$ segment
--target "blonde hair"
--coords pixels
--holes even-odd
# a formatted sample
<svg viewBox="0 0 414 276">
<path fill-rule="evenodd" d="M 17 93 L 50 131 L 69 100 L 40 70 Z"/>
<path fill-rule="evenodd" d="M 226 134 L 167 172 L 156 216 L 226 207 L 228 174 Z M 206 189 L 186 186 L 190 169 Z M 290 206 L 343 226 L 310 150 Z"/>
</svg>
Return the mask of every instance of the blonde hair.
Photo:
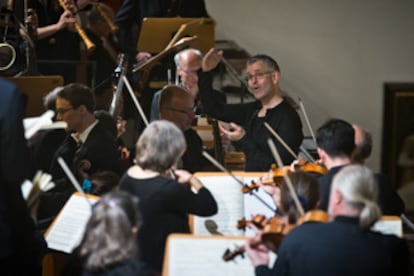
<svg viewBox="0 0 414 276">
<path fill-rule="evenodd" d="M 332 183 L 332 189 L 336 189 L 340 191 L 345 201 L 350 207 L 359 211 L 360 212 L 359 217 L 360 227 L 364 229 L 368 229 L 380 218 L 381 214 L 380 208 L 377 204 L 378 187 L 372 171 L 368 168 L 362 165 L 349 165 L 339 171 L 335 176 Z"/>
</svg>

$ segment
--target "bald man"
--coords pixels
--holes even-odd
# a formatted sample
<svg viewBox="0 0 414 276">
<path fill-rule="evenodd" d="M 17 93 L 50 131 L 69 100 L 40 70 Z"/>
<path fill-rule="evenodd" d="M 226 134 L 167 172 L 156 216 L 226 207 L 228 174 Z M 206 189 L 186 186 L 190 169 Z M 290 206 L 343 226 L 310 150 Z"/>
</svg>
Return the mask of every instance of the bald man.
<svg viewBox="0 0 414 276">
<path fill-rule="evenodd" d="M 378 203 L 384 215 L 394 215 L 399 216 L 403 213 L 405 208 L 403 200 L 401 198 L 392 186 L 388 177 L 381 173 L 375 173 L 375 177 L 378 184 Z M 355 133 L 355 144 L 356 146 L 352 155 L 353 163 L 365 164 L 366 159 L 370 157 L 372 150 L 373 141 L 371 133 L 367 130 L 359 125 L 353 124 L 353 126 Z"/>
<path fill-rule="evenodd" d="M 192 123 L 194 119 L 195 109 L 194 96 L 188 91 L 176 85 L 168 85 L 162 89 L 159 102 L 160 118 L 161 119 L 170 121 L 177 125 L 183 132 L 187 143 L 187 148 L 182 158 L 182 168 L 187 170 L 193 173 L 202 169 L 206 162 L 202 154 L 203 147 L 202 140 L 194 129 L 192 129 Z"/>
</svg>

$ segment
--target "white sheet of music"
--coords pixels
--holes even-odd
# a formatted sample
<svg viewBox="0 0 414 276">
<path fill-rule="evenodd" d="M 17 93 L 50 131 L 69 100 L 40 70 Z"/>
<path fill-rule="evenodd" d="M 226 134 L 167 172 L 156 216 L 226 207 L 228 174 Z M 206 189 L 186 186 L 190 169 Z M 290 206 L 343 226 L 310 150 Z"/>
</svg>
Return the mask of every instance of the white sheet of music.
<svg viewBox="0 0 414 276">
<path fill-rule="evenodd" d="M 397 236 L 401 238 L 403 232 L 402 221 L 399 217 L 395 216 L 384 216 L 379 220 L 372 226 L 371 230 L 382 233 L 383 234 L 392 234 Z"/>
<path fill-rule="evenodd" d="M 195 276 L 227 275 L 248 276 L 254 275 L 254 269 L 248 257 L 237 256 L 234 260 L 226 262 L 221 258 L 227 249 L 233 250 L 237 246 L 242 246 L 246 241 L 242 238 L 227 238 L 214 236 L 204 237 L 197 237 L 173 235 L 169 240 L 168 247 L 168 253 L 165 255 L 168 256 L 168 265 L 164 265 L 166 270 L 162 275 L 175 276 Z"/>
<path fill-rule="evenodd" d="M 243 199 L 243 195 L 241 192 L 241 185 L 234 179 L 228 176 L 210 176 L 206 177 L 198 177 L 203 184 L 213 195 L 218 205 L 218 214 L 208 217 L 204 217 L 194 216 L 193 223 L 194 221 L 194 234 L 203 235 L 214 234 L 218 234 L 234 236 L 243 236 L 243 231 L 236 229 L 237 221 L 243 217 L 244 204 Z"/>
<path fill-rule="evenodd" d="M 252 215 L 261 214 L 270 217 L 274 215 L 273 212 L 253 196 L 249 194 L 243 194 L 241 191 L 242 186 L 234 179 L 231 176 L 225 175 L 219 176 L 197 176 L 206 188 L 208 188 L 218 203 L 218 212 L 216 215 L 208 217 L 203 217 L 193 216 L 193 224 L 194 234 L 198 235 L 219 234 L 230 236 L 244 236 L 242 235 L 252 236 L 254 232 L 249 232 L 249 229 L 246 233 L 242 230 L 237 229 L 237 221 L 244 217 L 247 219 L 251 219 Z M 259 190 L 259 195 L 274 208 L 274 204 L 270 196 Z M 248 184 L 252 178 L 245 178 L 236 175 L 242 182 Z"/>
<path fill-rule="evenodd" d="M 55 250 L 67 253 L 71 253 L 75 247 L 79 244 L 83 236 L 86 225 L 91 213 L 91 207 L 84 197 L 77 193 L 74 193 L 69 199 L 55 220 L 49 228 L 45 235 L 46 240 L 49 248 Z M 92 204 L 98 200 L 90 197 L 89 200 Z"/>
</svg>

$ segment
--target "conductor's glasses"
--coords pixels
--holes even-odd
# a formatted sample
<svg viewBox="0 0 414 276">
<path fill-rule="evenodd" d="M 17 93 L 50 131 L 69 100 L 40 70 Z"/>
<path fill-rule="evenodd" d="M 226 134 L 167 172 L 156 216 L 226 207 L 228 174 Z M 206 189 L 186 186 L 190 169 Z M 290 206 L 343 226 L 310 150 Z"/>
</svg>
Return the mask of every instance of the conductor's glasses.
<svg viewBox="0 0 414 276">
<path fill-rule="evenodd" d="M 266 71 L 264 72 L 256 72 L 256 73 L 252 75 L 248 74 L 246 78 L 247 81 L 250 81 L 254 79 L 260 80 L 264 79 L 265 76 L 269 74 L 275 72 L 273 71 Z"/>
</svg>

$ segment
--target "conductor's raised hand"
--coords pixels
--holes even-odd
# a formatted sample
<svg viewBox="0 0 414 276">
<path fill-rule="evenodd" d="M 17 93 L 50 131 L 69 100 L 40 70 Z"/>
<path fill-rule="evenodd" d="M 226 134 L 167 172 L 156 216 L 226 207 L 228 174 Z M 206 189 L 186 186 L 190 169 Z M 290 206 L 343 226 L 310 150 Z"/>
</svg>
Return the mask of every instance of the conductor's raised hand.
<svg viewBox="0 0 414 276">
<path fill-rule="evenodd" d="M 202 62 L 202 70 L 205 72 L 211 71 L 212 70 L 218 65 L 221 60 L 223 56 L 223 50 L 216 50 L 215 48 L 211 48 L 204 56 Z"/>
</svg>

